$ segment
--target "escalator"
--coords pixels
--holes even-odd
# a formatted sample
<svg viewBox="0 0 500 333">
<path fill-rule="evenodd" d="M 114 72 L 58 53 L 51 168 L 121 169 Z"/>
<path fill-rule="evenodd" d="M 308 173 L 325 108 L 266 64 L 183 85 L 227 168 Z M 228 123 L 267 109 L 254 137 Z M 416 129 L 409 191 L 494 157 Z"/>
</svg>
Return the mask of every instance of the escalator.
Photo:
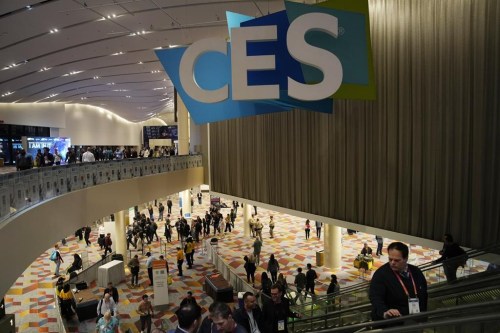
<svg viewBox="0 0 500 333">
<path fill-rule="evenodd" d="M 362 283 L 345 289 L 338 295 L 325 295 L 300 304 L 292 306 L 293 311 L 302 313 L 303 318 L 292 322 L 290 326 L 292 332 L 299 332 L 316 331 L 328 328 L 340 327 L 370 321 L 371 304 L 369 302 L 369 283 Z M 460 279 L 454 284 L 440 282 L 428 285 L 429 300 L 429 310 L 464 304 L 483 302 L 500 298 L 500 272 L 482 272 L 469 275 Z M 500 246 L 496 245 L 477 250 L 471 250 L 467 252 L 467 258 L 475 258 L 489 252 L 497 252 Z M 427 263 L 419 266 L 426 275 L 435 274 L 434 271 L 442 269 L 442 264 Z"/>
</svg>

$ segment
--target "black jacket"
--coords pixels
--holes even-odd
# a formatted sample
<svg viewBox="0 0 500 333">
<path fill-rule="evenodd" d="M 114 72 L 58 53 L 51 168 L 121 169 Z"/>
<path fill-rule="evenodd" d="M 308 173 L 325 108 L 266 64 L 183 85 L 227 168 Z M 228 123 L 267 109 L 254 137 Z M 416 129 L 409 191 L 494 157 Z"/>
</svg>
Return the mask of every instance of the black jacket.
<svg viewBox="0 0 500 333">
<path fill-rule="evenodd" d="M 245 328 L 247 332 L 251 332 L 249 318 L 247 311 L 243 308 L 239 308 L 234 311 L 233 316 L 233 317 L 236 322 L 237 323 Z M 263 327 L 262 316 L 262 312 L 259 306 L 252 310 L 252 313 L 255 320 L 259 329 L 259 331 L 264 332 Z"/>
<path fill-rule="evenodd" d="M 272 301 L 265 302 L 262 311 L 262 321 L 264 324 L 264 329 L 260 332 L 271 333 L 284 333 L 288 332 L 287 325 L 288 317 L 297 318 L 296 314 L 291 311 L 289 304 L 289 300 L 285 298 L 282 298 L 280 303 L 276 304 Z M 278 322 L 284 319 L 285 331 L 278 331 Z"/>
<path fill-rule="evenodd" d="M 409 315 L 408 301 L 408 297 L 395 274 L 390 267 L 388 262 L 376 270 L 371 281 L 370 286 L 369 295 L 372 306 L 372 320 L 382 320 L 384 312 L 390 309 L 398 309 L 402 315 Z M 414 281 L 417 292 L 417 296 L 419 300 L 420 310 L 422 312 L 427 310 L 427 283 L 425 277 L 418 267 L 408 264 L 408 268 Z M 406 279 L 402 278 L 411 297 L 415 297 L 413 285 L 410 278 Z"/>
</svg>

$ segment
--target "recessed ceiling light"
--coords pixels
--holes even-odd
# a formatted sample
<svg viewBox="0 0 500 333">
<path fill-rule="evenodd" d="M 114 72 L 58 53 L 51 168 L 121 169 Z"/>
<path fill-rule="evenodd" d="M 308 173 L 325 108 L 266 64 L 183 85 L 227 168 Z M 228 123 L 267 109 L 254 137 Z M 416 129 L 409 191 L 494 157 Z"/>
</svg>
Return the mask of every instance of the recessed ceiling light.
<svg viewBox="0 0 500 333">
<path fill-rule="evenodd" d="M 131 98 L 131 96 L 127 95 L 126 98 Z"/>
<path fill-rule="evenodd" d="M 112 56 L 122 55 L 125 53 L 121 51 L 119 52 L 117 52 L 110 55 Z"/>
<path fill-rule="evenodd" d="M 1 97 L 6 97 L 14 93 L 14 92 L 9 91 L 1 95 Z"/>
<path fill-rule="evenodd" d="M 40 72 L 49 71 L 47 70 L 52 69 L 48 67 L 44 67 L 40 69 Z"/>
<path fill-rule="evenodd" d="M 156 87 L 158 88 L 153 88 L 154 91 L 161 90 L 163 90 L 167 88 L 165 87 Z"/>
<path fill-rule="evenodd" d="M 169 98 L 165 98 L 163 99 L 158 100 L 160 101 L 160 102 L 169 100 Z"/>
<path fill-rule="evenodd" d="M 86 100 L 88 98 L 86 97 L 81 97 L 81 100 Z"/>
<path fill-rule="evenodd" d="M 51 34 L 55 33 L 59 31 L 57 28 L 52 28 L 54 29 L 50 29 L 49 31 Z"/>
<path fill-rule="evenodd" d="M 160 73 L 160 70 L 154 70 L 152 71 L 150 72 L 152 73 Z"/>
<path fill-rule="evenodd" d="M 70 76 L 78 74 L 84 72 L 82 71 L 72 71 L 66 74 L 61 75 L 63 76 Z"/>
<path fill-rule="evenodd" d="M 169 48 L 174 48 L 179 46 L 180 45 L 171 44 L 170 43 Z"/>
<path fill-rule="evenodd" d="M 31 10 L 32 8 L 32 6 L 31 5 L 27 5 L 25 8 L 28 10 Z"/>
<path fill-rule="evenodd" d="M 157 47 L 153 48 L 157 50 L 162 49 L 162 46 Z"/>
<path fill-rule="evenodd" d="M 101 78 L 98 76 L 94 76 L 93 79 L 95 80 Z"/>
<path fill-rule="evenodd" d="M 138 64 L 143 64 L 142 60 L 141 62 L 140 60 Z"/>
<path fill-rule="evenodd" d="M 115 83 L 113 82 L 109 82 L 111 83 L 106 83 L 106 85 L 115 85 Z"/>
<path fill-rule="evenodd" d="M 116 14 L 109 14 L 111 15 L 107 15 L 108 20 L 109 19 L 118 17 L 117 16 Z"/>
</svg>

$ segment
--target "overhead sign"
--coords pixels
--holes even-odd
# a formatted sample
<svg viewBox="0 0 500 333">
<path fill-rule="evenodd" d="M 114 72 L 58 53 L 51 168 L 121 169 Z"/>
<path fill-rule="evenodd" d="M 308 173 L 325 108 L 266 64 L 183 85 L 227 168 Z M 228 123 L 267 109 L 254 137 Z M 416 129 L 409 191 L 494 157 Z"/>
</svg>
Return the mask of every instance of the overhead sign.
<svg viewBox="0 0 500 333">
<path fill-rule="evenodd" d="M 191 46 L 155 51 L 195 122 L 199 124 L 246 116 L 299 109 L 328 113 L 333 112 L 333 98 L 344 99 L 375 99 L 375 90 L 369 29 L 368 0 L 332 0 L 313 6 L 285 1 L 286 10 L 257 18 L 227 12 L 230 43 L 223 38 L 210 38 L 196 41 Z"/>
</svg>

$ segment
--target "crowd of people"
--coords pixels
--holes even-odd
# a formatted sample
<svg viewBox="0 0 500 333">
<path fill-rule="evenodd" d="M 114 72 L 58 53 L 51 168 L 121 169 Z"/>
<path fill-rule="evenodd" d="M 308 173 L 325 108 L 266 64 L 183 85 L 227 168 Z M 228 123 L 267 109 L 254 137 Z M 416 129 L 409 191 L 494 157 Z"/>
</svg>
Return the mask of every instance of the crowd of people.
<svg viewBox="0 0 500 333">
<path fill-rule="evenodd" d="M 98 161 L 117 160 L 135 158 L 157 158 L 177 155 L 177 149 L 173 146 L 162 146 L 152 147 L 144 146 L 138 151 L 133 147 L 123 146 L 125 147 L 93 146 L 79 148 L 73 147 L 69 147 L 65 153 L 56 148 L 45 147 L 38 150 L 34 157 L 24 149 L 19 149 L 15 151 L 15 158 L 16 170 L 20 171 L 34 168 L 65 164 L 94 162 Z"/>
<path fill-rule="evenodd" d="M 280 269 L 279 259 L 272 253 L 268 259 L 260 276 L 260 284 L 256 283 L 256 272 L 261 263 L 261 252 L 263 244 L 262 221 L 253 213 L 248 223 L 253 237 L 252 252 L 244 256 L 244 266 L 247 282 L 253 284 L 254 292 L 244 293 L 242 306 L 236 308 L 225 303 L 213 302 L 209 308 L 208 314 L 203 320 L 201 316 L 202 311 L 196 300 L 196 296 L 190 291 L 178 306 L 176 313 L 178 326 L 174 332 L 239 332 L 244 333 L 287 332 L 288 318 L 300 318 L 301 314 L 292 312 L 289 305 L 316 295 L 315 286 L 319 275 L 308 262 L 304 273 L 302 267 L 298 267 L 292 283 L 288 283 L 286 277 Z M 165 221 L 164 236 L 168 243 L 172 242 L 174 231 L 177 235 L 176 257 L 177 263 L 177 274 L 183 277 L 183 265 L 193 268 L 196 246 L 202 239 L 234 230 L 234 223 L 239 204 L 234 202 L 230 212 L 224 217 L 219 207 L 212 204 L 203 217 L 195 216 L 190 223 L 180 215 L 174 224 L 171 217 L 172 202 L 169 198 L 166 204 L 168 213 L 161 202 L 157 204 L 158 215 L 156 220 L 152 205 L 147 207 L 147 213 L 136 213 L 133 224 L 127 229 L 127 250 L 131 247 L 140 252 L 146 245 L 159 240 L 157 221 Z M 427 310 L 427 282 L 419 268 L 408 263 L 409 249 L 404 243 L 394 242 L 387 247 L 388 262 L 375 271 L 371 281 L 369 294 L 372 305 L 372 320 L 388 319 L 420 312 Z M 110 284 L 105 290 L 98 306 L 96 332 L 105 332 L 100 328 L 112 328 L 116 332 L 120 332 L 117 306 L 119 297 L 117 289 Z M 445 234 L 441 258 L 435 262 L 445 262 L 445 273 L 449 282 L 456 281 L 456 271 L 459 266 L 464 264 L 465 253 L 458 244 L 454 243 L 451 235 Z M 75 309 L 74 298 L 68 286 L 61 277 L 58 281 L 58 297 L 62 314 L 68 317 L 73 316 Z M 154 309 L 148 295 L 144 294 L 137 308 L 142 332 L 151 332 Z M 128 263 L 131 273 L 131 286 L 137 286 L 141 264 L 138 253 Z M 145 255 L 147 259 L 145 264 L 151 286 L 153 282 L 152 262 L 156 260 L 155 254 L 148 251 Z M 340 284 L 336 275 L 332 274 L 327 294 L 340 295 Z M 53 254 L 56 267 L 54 276 L 59 276 L 59 270 L 63 259 L 56 244 Z M 74 253 L 74 261 L 68 269 L 68 274 L 81 268 L 81 257 Z M 86 226 L 74 233 L 87 242 L 90 228 Z M 382 256 L 383 237 L 376 236 L 377 248 L 376 255 Z M 372 255 L 373 249 L 365 242 L 360 254 L 364 256 Z M 275 222 L 273 216 L 269 218 L 269 238 L 275 237 L 274 230 Z M 106 240 L 108 233 L 99 244 L 105 252 L 109 246 Z M 317 239 L 321 237 L 321 224 L 316 223 Z M 306 238 L 311 224 L 306 220 Z M 258 306 L 257 297 L 262 297 L 262 308 Z M 329 304 L 330 309 L 335 310 L 335 301 Z M 197 195 L 199 205 L 203 200 Z M 167 271 L 170 265 L 165 261 Z M 294 286 L 295 290 L 290 289 L 290 285 Z M 160 260 L 166 260 L 161 255 Z"/>
</svg>

